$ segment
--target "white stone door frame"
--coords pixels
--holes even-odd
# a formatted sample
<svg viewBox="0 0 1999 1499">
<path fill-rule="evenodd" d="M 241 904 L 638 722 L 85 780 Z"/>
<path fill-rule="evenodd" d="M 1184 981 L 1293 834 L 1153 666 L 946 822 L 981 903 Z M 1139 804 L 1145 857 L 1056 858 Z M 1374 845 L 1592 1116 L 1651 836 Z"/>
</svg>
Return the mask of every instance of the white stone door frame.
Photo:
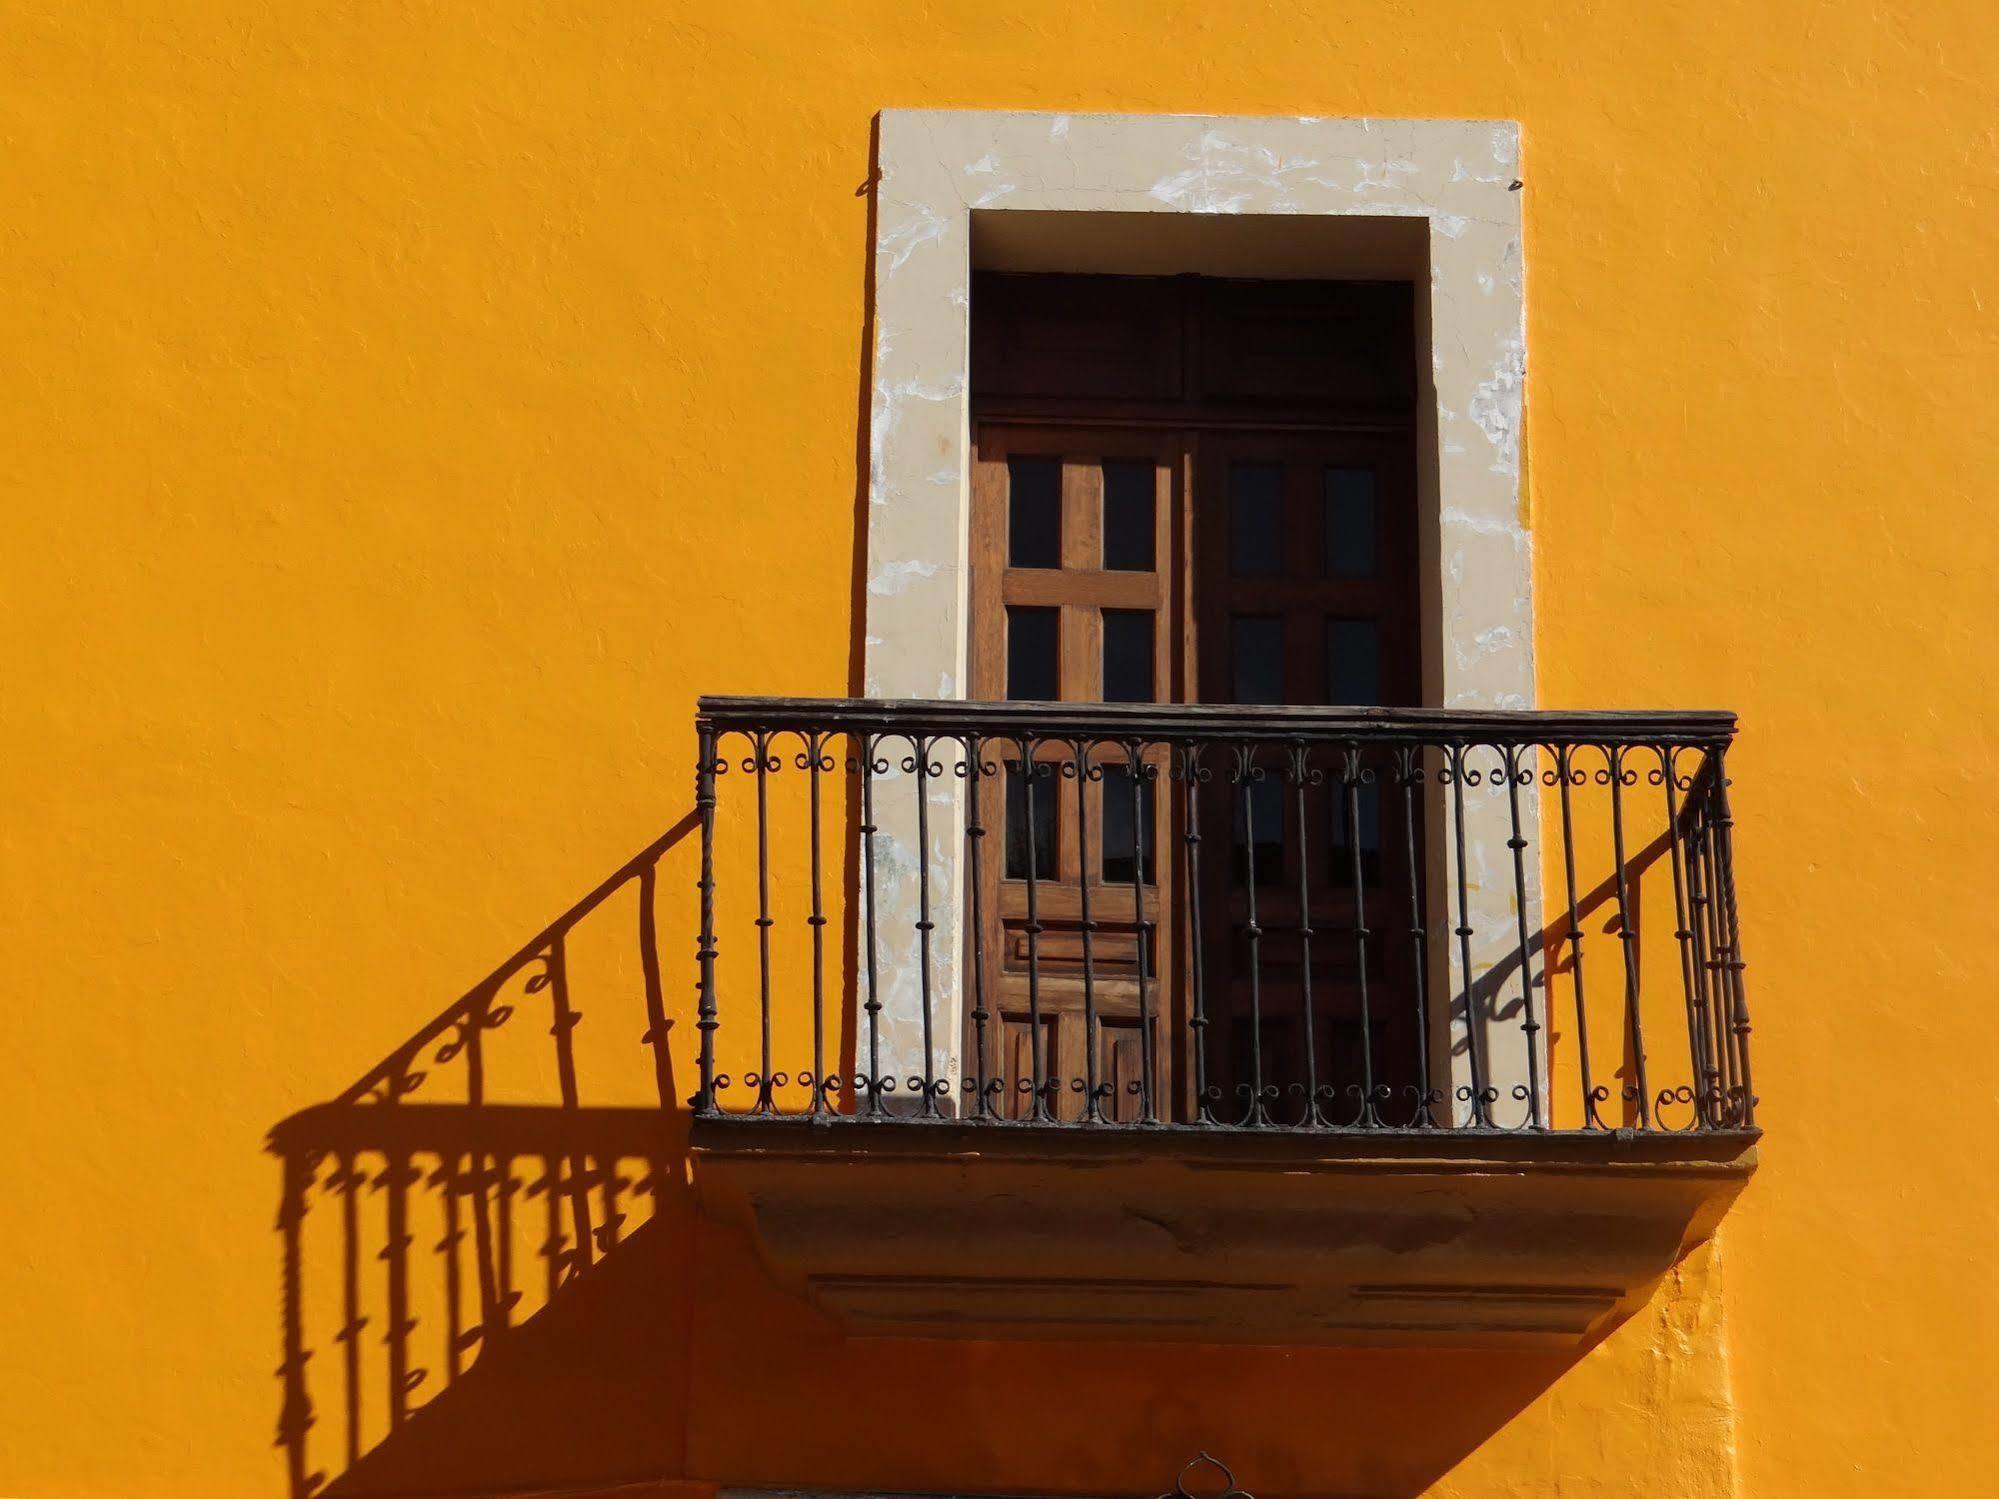
<svg viewBox="0 0 1999 1499">
<path fill-rule="evenodd" d="M 1418 452 L 1426 701 L 1451 708 L 1522 708 L 1534 705 L 1531 544 L 1519 492 L 1525 340 L 1518 127 L 1513 122 L 885 110 L 880 114 L 864 638 L 864 693 L 873 698 L 963 698 L 966 684 L 969 505 L 969 314 L 974 214 L 1226 215 L 1256 220 L 1256 233 L 1282 237 L 1288 220 L 1419 218 L 1427 223 L 1428 287 L 1418 286 L 1419 354 Z M 916 814 L 898 764 L 877 789 L 878 932 L 883 1069 L 910 1078 L 924 1072 L 915 879 Z M 954 775 L 933 782 L 929 815 L 933 1072 L 955 1084 L 964 1043 L 960 988 L 963 819 Z M 1468 816 L 1476 978 L 1516 955 L 1510 849 Z M 1487 1080 L 1506 1098 L 1528 1075 L 1519 1033 L 1489 1021 L 1483 1030 Z M 1453 1055 L 1464 1051 L 1462 1006 L 1450 1006 Z M 1538 869 L 1528 869 L 1530 929 L 1538 929 Z M 1434 1006 L 1463 990 L 1447 965 Z M 1528 797 L 1522 815 L 1538 821 L 1537 799 Z"/>
</svg>

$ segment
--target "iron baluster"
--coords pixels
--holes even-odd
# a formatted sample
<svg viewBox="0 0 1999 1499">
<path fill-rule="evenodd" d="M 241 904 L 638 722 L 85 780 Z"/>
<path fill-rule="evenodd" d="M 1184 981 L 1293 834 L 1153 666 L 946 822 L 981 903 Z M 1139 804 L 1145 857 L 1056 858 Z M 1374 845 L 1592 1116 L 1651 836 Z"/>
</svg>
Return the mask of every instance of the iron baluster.
<svg viewBox="0 0 1999 1499">
<path fill-rule="evenodd" d="M 867 1018 L 868 1044 L 868 1067 L 860 1086 L 867 1096 L 867 1111 L 871 1117 L 879 1117 L 883 1110 L 883 1080 L 880 1067 L 879 1020 L 882 1007 L 879 996 L 877 907 L 879 902 L 875 841 L 874 788 L 876 742 L 873 735 L 863 730 L 859 735 L 859 767 L 861 779 L 862 815 L 859 830 L 862 839 L 865 935 L 865 1000 L 863 1008 Z"/>
<path fill-rule="evenodd" d="M 1449 767 L 1447 772 L 1452 787 L 1458 922 L 1455 931 L 1459 944 L 1470 1083 L 1458 1090 L 1458 1096 L 1470 1102 L 1470 1128 L 1495 1127 L 1489 1107 L 1496 1094 L 1489 1098 L 1482 1062 L 1471 950 L 1472 927 L 1469 912 L 1467 841 L 1465 831 L 1464 783 L 1468 774 L 1476 774 L 1466 764 L 1466 748 L 1462 743 L 1448 746 Z"/>
<path fill-rule="evenodd" d="M 1637 935 L 1631 907 L 1623 814 L 1622 791 L 1625 784 L 1624 746 L 1613 744 L 1605 748 L 1612 812 L 1613 852 L 1618 912 L 1618 924 L 1624 964 L 1627 1038 L 1633 1061 L 1635 1089 L 1627 1089 L 1626 1098 L 1635 1103 L 1640 1129 L 1652 1128 L 1649 1088 L 1643 1038 Z"/>
<path fill-rule="evenodd" d="M 1427 975 L 1427 925 L 1424 910 L 1422 863 L 1418 848 L 1416 788 L 1422 778 L 1421 747 L 1407 745 L 1396 748 L 1396 775 L 1403 792 L 1406 867 L 1408 876 L 1409 916 L 1416 1028 L 1418 1075 L 1416 1109 L 1411 1122 L 1418 1128 L 1435 1125 L 1430 1069 L 1429 998 Z"/>
<path fill-rule="evenodd" d="M 755 1080 L 757 1114 L 773 1111 L 772 1011 L 770 934 L 774 923 L 770 913 L 769 878 L 769 822 L 767 774 L 772 767 L 769 758 L 770 734 L 760 730 L 753 738 L 757 812 L 758 939 L 759 953 L 760 1024 L 760 1068 Z"/>
<path fill-rule="evenodd" d="M 1555 773 L 1560 793 L 1559 799 L 1567 906 L 1566 940 L 1570 947 L 1570 963 L 1577 1028 L 1579 1069 L 1582 1098 L 1582 1129 L 1609 1128 L 1597 1109 L 1608 1093 L 1594 1084 L 1591 1066 L 1583 967 L 1583 931 L 1579 907 L 1571 787 L 1582 783 L 1583 773 L 1574 766 L 1574 746 L 1563 744 L 1556 749 Z"/>
<path fill-rule="evenodd" d="M 1186 888 L 1189 912 L 1189 962 L 1191 995 L 1190 1044 L 1194 1082 L 1193 1116 L 1198 1123 L 1217 1124 L 1211 1105 L 1207 1044 L 1210 1021 L 1206 1013 L 1204 958 L 1206 935 L 1202 921 L 1200 859 L 1200 810 L 1198 788 L 1211 774 L 1200 764 L 1201 746 L 1190 742 L 1181 745 Z"/>
<path fill-rule="evenodd" d="M 1322 1123 L 1317 1066 L 1312 987 L 1312 922 L 1309 883 L 1310 866 L 1306 785 L 1311 774 L 1308 745 L 1296 744 L 1290 748 L 1289 777 L 1294 791 L 1297 845 L 1300 959 L 1300 1011 L 1305 1080 L 1303 1086 L 1304 1112 L 1299 1124 L 1308 1128 Z"/>
<path fill-rule="evenodd" d="M 930 763 L 930 751 L 934 741 L 919 734 L 912 739 L 918 854 L 917 894 L 919 915 L 915 924 L 920 952 L 918 966 L 923 1054 L 923 1070 L 920 1081 L 922 1097 L 919 1112 L 926 1117 L 937 1116 L 934 1050 L 931 946 L 934 927 L 930 912 L 929 815 L 929 781 L 935 770 Z"/>
<path fill-rule="evenodd" d="M 823 906 L 822 889 L 821 772 L 831 766 L 824 758 L 825 738 L 815 730 L 805 734 L 805 757 L 808 763 L 809 805 L 810 914 L 807 919 L 812 947 L 812 992 L 813 1060 L 809 1082 L 810 1094 L 809 1112 L 815 1116 L 825 1112 L 828 1083 L 825 1056 L 824 931 L 827 924 Z"/>
<path fill-rule="evenodd" d="M 1528 1127 L 1537 1130 L 1543 1127 L 1541 1100 L 1538 1035 L 1540 1028 L 1534 1008 L 1527 912 L 1528 903 L 1524 855 L 1527 843 L 1523 836 L 1519 794 L 1520 784 L 1533 784 L 1533 770 L 1522 770 L 1521 757 L 1525 751 L 1519 746 L 1508 746 L 1503 754 L 1502 771 L 1507 781 L 1510 833 L 1508 844 L 1512 857 L 1518 957 L 1523 1011 L 1522 1033 L 1526 1050 Z"/>
<path fill-rule="evenodd" d="M 1037 892 L 1040 851 L 1034 802 L 1034 782 L 1038 774 L 1035 737 L 1029 733 L 1019 741 L 1022 758 L 1021 781 L 1025 822 L 1025 906 L 1028 967 L 1029 1053 L 1032 1080 L 1030 1116 L 1037 1121 L 1050 1122 L 1047 1094 L 1050 1086 L 1044 1063 L 1044 1037 L 1040 1001 L 1039 941 L 1042 930 L 1038 915 Z"/>
<path fill-rule="evenodd" d="M 1256 827 L 1253 788 L 1264 780 L 1264 771 L 1254 763 L 1254 748 L 1244 743 L 1236 748 L 1236 763 L 1242 799 L 1246 920 L 1244 934 L 1248 947 L 1251 1044 L 1250 1048 L 1251 1083 L 1237 1085 L 1238 1093 L 1248 1092 L 1248 1109 L 1241 1123 L 1254 1127 L 1269 1123 L 1264 1095 L 1261 999 L 1261 941 L 1263 934 L 1258 918 L 1256 866 Z"/>
<path fill-rule="evenodd" d="M 1362 1068 L 1359 1111 L 1355 1123 L 1361 1127 L 1378 1128 L 1383 1124 L 1377 1105 L 1374 1076 L 1373 1039 L 1367 966 L 1368 962 L 1364 874 L 1361 839 L 1359 794 L 1364 775 L 1359 744 L 1350 742 L 1344 754 L 1341 775 L 1345 821 L 1353 895 L 1353 936 L 1355 944 L 1356 988 L 1359 1013 Z"/>
<path fill-rule="evenodd" d="M 1077 790 L 1077 852 L 1084 1015 L 1084 1122 L 1103 1122 L 1099 1084 L 1100 1022 L 1096 1003 L 1093 942 L 1096 925 L 1092 914 L 1090 865 L 1093 851 L 1089 833 L 1088 800 L 1092 774 L 1088 742 L 1080 737 L 1071 743 L 1073 773 Z"/>
<path fill-rule="evenodd" d="M 984 884 L 982 854 L 985 831 L 981 815 L 980 784 L 983 771 L 983 742 L 975 733 L 965 740 L 968 808 L 967 853 L 970 876 L 968 889 L 974 1005 L 973 1009 L 976 1088 L 974 1115 L 981 1118 L 991 1117 L 991 1102 L 988 1085 L 988 1013 L 986 997 L 986 938 L 983 893 Z"/>
<path fill-rule="evenodd" d="M 1150 838 L 1145 816 L 1144 782 L 1152 767 L 1145 761 L 1139 740 L 1126 742 L 1132 800 L 1133 858 L 1132 882 L 1141 1073 L 1139 1091 L 1141 1121 L 1149 1124 L 1157 1122 L 1154 1088 L 1155 1044 L 1149 982 L 1150 947 L 1144 895 Z"/>
</svg>

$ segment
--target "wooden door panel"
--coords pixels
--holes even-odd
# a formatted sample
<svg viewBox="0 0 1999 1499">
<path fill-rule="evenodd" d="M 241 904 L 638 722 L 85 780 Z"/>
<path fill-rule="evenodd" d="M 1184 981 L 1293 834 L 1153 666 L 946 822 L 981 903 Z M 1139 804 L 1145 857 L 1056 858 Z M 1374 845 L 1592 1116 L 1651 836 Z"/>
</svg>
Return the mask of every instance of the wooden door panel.
<svg viewBox="0 0 1999 1499">
<path fill-rule="evenodd" d="M 1176 401 L 1183 395 L 1180 359 L 1182 295 L 1173 283 L 1155 278 L 1043 275 L 1027 277 L 975 273 L 971 366 L 973 387 L 983 398 L 1023 397 L 1035 400 Z"/>
<path fill-rule="evenodd" d="M 1053 1051 L 1054 1017 L 1043 1015 L 1036 1043 L 1036 1031 L 1028 1012 L 1001 1010 L 997 1037 L 992 1050 L 989 1076 L 998 1089 L 995 1110 L 1002 1118 L 1018 1120 L 1034 1117 L 1034 1089 L 1037 1076 L 1044 1081 L 1049 1077 L 1048 1067 Z M 1037 1075 L 1035 1050 L 1038 1046 L 1040 1071 Z"/>
<path fill-rule="evenodd" d="M 1355 413 L 1398 414 L 1408 410 L 1414 398 L 1413 290 L 1405 284 L 1339 282 L 1260 282 L 1204 281 L 1200 312 L 1202 344 L 1202 394 L 1212 402 L 1248 405 L 1333 408 Z"/>
<path fill-rule="evenodd" d="M 1230 852 L 1206 872 L 1207 968 L 1225 976 L 1226 1048 L 1212 1061 L 1227 1109 L 1246 1112 L 1254 1086 L 1280 1123 L 1303 1116 L 1308 1089 L 1331 1117 L 1358 1115 L 1361 1099 L 1347 1089 L 1403 1083 L 1414 1071 L 1413 984 L 1406 934 L 1407 869 L 1389 840 L 1388 766 L 1334 744 L 1303 749 L 1264 748 L 1243 760 L 1222 749 L 1218 774 L 1228 791 L 1208 813 L 1203 835 Z M 1234 433 L 1207 440 L 1195 489 L 1196 554 L 1214 563 L 1193 582 L 1200 699 L 1361 706 L 1418 702 L 1413 476 L 1395 439 L 1329 434 Z M 1360 899 L 1356 910 L 1353 851 L 1361 844 Z"/>
<path fill-rule="evenodd" d="M 1166 751 L 1146 751 L 1134 765 L 1125 746 L 1041 742 L 990 746 L 986 761 L 1011 768 L 1003 780 L 1013 855 L 987 868 L 984 941 L 1002 1009 L 1018 1019 L 988 1065 L 1007 1074 L 1010 1095 L 1032 1059 L 1024 1040 L 1030 1011 L 1039 1011 L 1046 1034 L 1044 1063 L 1062 1086 L 1048 1104 L 1059 1118 L 1079 1117 L 1091 1068 L 1090 1011 L 1099 1019 L 1094 1044 L 1099 1110 L 1142 1105 L 1143 1096 L 1124 1092 L 1127 1075 L 1106 1095 L 1110 1070 L 1136 1067 L 1133 1039 L 1140 1011 L 1169 1002 L 1172 979 L 1172 851 L 1164 798 Z M 1010 661 L 1009 610 L 1046 609 L 1059 611 L 1057 694 L 1064 701 L 1173 700 L 1183 655 L 1174 631 L 1182 464 L 1178 440 L 1155 433 L 1110 430 L 981 426 L 975 440 L 973 566 L 973 696 L 999 698 L 1019 675 Z M 1031 522 L 1048 529 L 1046 507 L 1029 517 L 1015 501 L 1021 485 L 1051 486 L 1059 490 L 1058 536 L 1021 539 L 1008 528 Z M 1045 851 L 1030 886 L 1025 851 L 1030 782 Z M 1021 774 L 1031 755 L 1036 774 Z"/>
</svg>

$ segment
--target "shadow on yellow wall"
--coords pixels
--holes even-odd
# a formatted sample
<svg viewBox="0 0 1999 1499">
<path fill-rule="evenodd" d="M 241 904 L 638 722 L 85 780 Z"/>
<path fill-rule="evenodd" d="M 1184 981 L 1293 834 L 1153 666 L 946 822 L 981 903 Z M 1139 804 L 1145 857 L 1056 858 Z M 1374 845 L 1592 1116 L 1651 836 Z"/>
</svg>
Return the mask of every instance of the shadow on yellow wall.
<svg viewBox="0 0 1999 1499">
<path fill-rule="evenodd" d="M 293 1115 L 270 1131 L 270 1148 L 282 1161 L 282 1446 L 293 1496 L 516 1492 L 650 1480 L 884 1490 L 1132 1492 L 1158 1486 L 1199 1447 L 1226 1454 L 1256 1493 L 1419 1495 L 1551 1386 L 1581 1354 L 1515 1351 L 1275 1349 L 1158 1344 L 857 1340 L 771 1282 L 748 1239 L 697 1217 L 688 1177 L 686 1079 L 676 1077 L 654 916 L 662 870 L 694 880 L 691 814 L 619 869 L 335 1099 Z M 579 1023 L 620 994 L 629 1010 L 594 1028 Z"/>
<path fill-rule="evenodd" d="M 459 1000 L 414 1033 L 334 1100 L 294 1114 L 271 1130 L 269 1148 L 283 1160 L 283 1406 L 279 1431 L 292 1493 L 421 1491 L 518 1488 L 579 1473 L 667 1473 L 679 1465 L 678 1377 L 686 1337 L 673 1326 L 673 1270 L 686 1264 L 685 1116 L 676 1107 L 653 912 L 658 861 L 698 824 L 691 812 L 536 935 Z M 579 925 L 620 895 L 634 896 L 646 1042 L 658 1096 L 644 1105 L 584 1106 L 572 961 Z M 527 1073 L 495 1053 L 531 1005 L 547 1018 L 547 1047 L 531 1042 Z M 535 1102 L 501 1101 L 524 1089 Z"/>
</svg>

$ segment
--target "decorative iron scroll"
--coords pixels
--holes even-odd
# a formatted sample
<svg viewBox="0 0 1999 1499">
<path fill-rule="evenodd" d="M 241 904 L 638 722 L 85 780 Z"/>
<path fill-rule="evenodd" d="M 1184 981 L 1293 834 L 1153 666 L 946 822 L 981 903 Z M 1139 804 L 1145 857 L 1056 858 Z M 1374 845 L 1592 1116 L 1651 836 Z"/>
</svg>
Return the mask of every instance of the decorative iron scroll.
<svg viewBox="0 0 1999 1499">
<path fill-rule="evenodd" d="M 1172 1489 L 1161 1495 L 1158 1499 L 1254 1499 L 1254 1497 L 1238 1487 L 1231 1469 L 1203 1449 L 1180 1470 Z M 1222 1487 L 1218 1494 L 1211 1495 L 1197 1495 L 1187 1487 L 1188 1476 L 1205 1465 L 1212 1468 L 1221 1475 Z"/>
</svg>

